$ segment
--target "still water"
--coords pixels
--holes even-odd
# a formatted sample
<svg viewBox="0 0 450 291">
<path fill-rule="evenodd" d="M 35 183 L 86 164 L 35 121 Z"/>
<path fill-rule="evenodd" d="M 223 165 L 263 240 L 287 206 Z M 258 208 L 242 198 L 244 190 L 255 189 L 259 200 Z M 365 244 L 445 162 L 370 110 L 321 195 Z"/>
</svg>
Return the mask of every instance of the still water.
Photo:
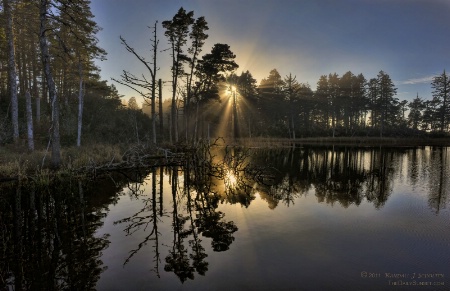
<svg viewBox="0 0 450 291">
<path fill-rule="evenodd" d="M 29 184 L 11 185 L 0 193 L 0 290 L 26 289 L 31 290 L 241 290 L 450 290 L 450 147 L 400 148 L 301 147 L 294 149 L 260 150 L 243 151 L 230 149 L 176 166 L 159 167 L 138 173 L 114 173 L 90 182 L 68 179 L 42 188 Z"/>
</svg>

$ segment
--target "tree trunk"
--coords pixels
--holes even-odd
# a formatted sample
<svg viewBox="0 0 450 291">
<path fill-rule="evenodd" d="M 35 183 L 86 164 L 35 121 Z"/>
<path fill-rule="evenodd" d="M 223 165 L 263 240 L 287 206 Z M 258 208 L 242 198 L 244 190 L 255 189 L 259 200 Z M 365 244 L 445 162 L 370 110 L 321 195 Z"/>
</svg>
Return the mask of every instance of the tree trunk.
<svg viewBox="0 0 450 291">
<path fill-rule="evenodd" d="M 41 112 L 40 107 L 40 99 L 38 87 L 37 75 L 38 75 L 37 69 L 37 65 L 35 60 L 37 60 L 36 56 L 35 51 L 36 50 L 32 49 L 32 62 L 31 60 L 32 68 L 32 72 L 33 78 L 32 76 L 33 83 L 32 94 L 36 99 L 36 111 L 35 116 L 36 114 L 36 120 L 35 120 L 38 126 L 40 123 L 40 116 Z"/>
<path fill-rule="evenodd" d="M 193 138 L 194 136 L 194 140 L 195 142 L 198 138 L 198 128 L 199 112 L 199 103 L 197 100 L 196 105 L 196 109 L 195 122 L 194 133 Z"/>
<path fill-rule="evenodd" d="M 444 70 L 443 79 L 443 83 L 444 81 L 443 87 L 444 85 L 443 92 L 442 110 L 441 119 L 441 132 L 444 132 L 447 126 L 446 127 L 447 113 L 447 103 L 448 87 L 447 89 L 448 84 L 448 80 L 447 76 Z"/>
<path fill-rule="evenodd" d="M 28 90 L 25 94 L 26 100 L 26 109 L 27 129 L 27 133 L 28 147 L 29 151 L 34 151 L 34 143 L 33 124 L 33 116 L 32 111 L 31 96 Z"/>
<path fill-rule="evenodd" d="M 81 140 L 82 124 L 83 108 L 84 102 L 83 81 L 83 74 L 81 60 L 79 62 L 79 84 L 78 105 L 78 116 L 77 137 L 77 147 L 81 147 Z"/>
<path fill-rule="evenodd" d="M 57 97 L 56 89 L 52 73 L 50 67 L 50 57 L 48 45 L 48 41 L 46 36 L 47 26 L 47 13 L 49 1 L 47 0 L 40 0 L 40 32 L 39 36 L 41 55 L 42 56 L 43 68 L 49 92 L 49 97 L 51 105 L 52 114 L 51 127 L 51 137 L 52 153 L 51 158 L 52 167 L 57 168 L 59 167 L 61 162 L 60 143 L 59 120 L 59 101 Z"/>
<path fill-rule="evenodd" d="M 155 105 L 156 99 L 154 90 L 152 90 L 152 106 L 151 110 L 152 120 L 152 128 L 153 138 L 153 142 L 155 145 L 157 140 L 156 129 L 156 103 Z"/>
<path fill-rule="evenodd" d="M 295 128 L 294 117 L 295 116 L 291 115 L 292 129 L 292 136 L 294 140 L 296 139 Z"/>
<path fill-rule="evenodd" d="M 170 123 L 171 139 L 171 144 L 173 141 L 172 139 L 175 139 L 176 133 L 175 134 L 176 117 L 175 118 L 176 110 L 175 100 L 173 97 L 171 105 Z"/>
<path fill-rule="evenodd" d="M 156 36 L 157 32 L 157 22 L 155 22 L 154 30 L 153 47 L 153 71 L 152 75 L 151 96 L 151 112 L 152 126 L 153 142 L 155 145 L 157 141 L 156 128 L 156 81 L 157 63 L 156 65 L 157 59 L 157 49 L 158 41 Z"/>
<path fill-rule="evenodd" d="M 10 0 L 3 0 L 3 4 L 6 21 L 6 31 L 7 45 L 9 82 L 11 101 L 11 114 L 13 130 L 13 138 L 14 142 L 18 142 L 19 138 L 18 106 L 17 85 L 16 80 L 17 76 L 16 69 L 15 57 L 14 48 L 14 44 L 13 25 L 12 16 L 10 4 Z"/>
<path fill-rule="evenodd" d="M 160 131 L 160 137 L 161 141 L 164 141 L 163 125 L 163 121 L 164 117 L 163 114 L 163 110 L 162 91 L 162 80 L 160 79 L 158 80 L 159 94 L 159 119 L 160 125 L 159 123 Z"/>
<path fill-rule="evenodd" d="M 173 143 L 172 130 L 172 118 L 171 114 L 168 114 L 168 118 L 169 130 L 169 139 L 170 143 Z"/>
</svg>

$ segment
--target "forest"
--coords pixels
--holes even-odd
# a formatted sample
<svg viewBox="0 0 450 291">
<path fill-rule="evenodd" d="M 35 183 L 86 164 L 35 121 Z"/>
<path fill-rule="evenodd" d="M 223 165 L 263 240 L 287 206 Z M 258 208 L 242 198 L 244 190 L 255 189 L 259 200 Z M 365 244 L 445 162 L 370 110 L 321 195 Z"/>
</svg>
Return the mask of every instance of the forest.
<svg viewBox="0 0 450 291">
<path fill-rule="evenodd" d="M 335 73 L 319 76 L 315 90 L 307 83 L 300 82 L 293 73 L 284 77 L 274 68 L 259 84 L 249 71 L 238 73 L 239 66 L 235 61 L 236 56 L 229 45 L 217 42 L 209 52 L 203 53 L 209 30 L 207 19 L 203 16 L 194 17 L 194 12 L 181 8 L 169 20 L 155 20 L 150 35 L 150 55 L 140 55 L 126 39 L 126 35 L 118 37 L 118 46 L 123 46 L 124 54 L 137 59 L 147 73 L 141 74 L 124 70 L 122 75 L 112 80 L 102 80 L 95 61 L 107 59 L 107 53 L 100 45 L 96 35 L 100 30 L 91 11 L 90 0 L 2 0 L 0 16 L 0 164 L 0 177 L 9 171 L 21 171 L 24 160 L 43 168 L 72 167 L 76 165 L 124 161 L 131 148 L 138 146 L 155 155 L 182 147 L 193 146 L 200 140 L 222 137 L 236 144 L 242 139 L 273 138 L 293 140 L 309 137 L 393 137 L 398 138 L 447 137 L 450 129 L 450 110 L 449 106 L 450 80 L 445 70 L 431 81 L 432 96 L 418 96 L 411 101 L 398 99 L 395 85 L 387 72 L 380 71 L 377 76 L 368 77 L 348 71 L 340 75 Z M 136 102 L 136 97 L 123 97 L 113 84 L 121 84 L 130 88 L 145 101 L 142 107 Z M 159 75 L 159 62 L 160 58 L 170 58 L 170 80 Z M 170 85 L 170 96 L 163 96 L 162 83 Z M 161 29 L 166 39 L 159 39 L 157 33 Z M 164 41 L 168 49 L 162 50 L 161 45 Z"/>
</svg>

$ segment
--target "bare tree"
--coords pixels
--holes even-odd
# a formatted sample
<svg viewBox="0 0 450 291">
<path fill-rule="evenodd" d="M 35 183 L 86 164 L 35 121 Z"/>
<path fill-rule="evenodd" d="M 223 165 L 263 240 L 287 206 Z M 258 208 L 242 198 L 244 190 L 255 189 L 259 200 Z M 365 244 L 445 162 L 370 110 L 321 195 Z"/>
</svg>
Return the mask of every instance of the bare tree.
<svg viewBox="0 0 450 291">
<path fill-rule="evenodd" d="M 156 88 L 158 85 L 156 80 L 157 64 L 157 50 L 159 42 L 157 38 L 157 20 L 153 28 L 152 50 L 152 61 L 150 62 L 146 61 L 146 59 L 136 52 L 134 48 L 130 46 L 122 36 L 120 36 L 121 43 L 126 47 L 127 51 L 133 54 L 146 68 L 150 74 L 150 81 L 143 75 L 138 77 L 125 70 L 121 76 L 121 80 L 113 79 L 115 81 L 132 89 L 145 99 L 146 103 L 150 98 L 151 109 L 152 131 L 152 139 L 153 143 L 156 143 Z M 144 91 L 150 90 L 150 96 Z"/>
<path fill-rule="evenodd" d="M 51 106 L 51 139 L 52 151 L 51 160 L 52 166 L 56 168 L 60 166 L 61 161 L 60 144 L 59 119 L 59 102 L 55 84 L 51 70 L 50 63 L 50 56 L 48 44 L 47 33 L 50 29 L 48 25 L 49 8 L 50 0 L 40 0 L 40 25 L 39 40 L 44 73 L 47 83 Z"/>
</svg>

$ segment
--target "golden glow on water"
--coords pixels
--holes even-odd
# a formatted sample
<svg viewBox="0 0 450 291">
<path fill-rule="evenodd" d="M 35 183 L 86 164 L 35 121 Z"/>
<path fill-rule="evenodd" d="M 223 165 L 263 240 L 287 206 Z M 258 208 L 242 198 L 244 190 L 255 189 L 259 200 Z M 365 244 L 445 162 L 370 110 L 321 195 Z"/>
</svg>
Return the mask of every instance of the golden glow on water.
<svg viewBox="0 0 450 291">
<path fill-rule="evenodd" d="M 354 290 L 350 286 L 356 285 L 358 290 L 384 289 L 386 281 L 360 279 L 361 270 L 381 270 L 391 265 L 402 265 L 443 272 L 447 269 L 448 245 L 450 238 L 447 231 L 449 218 L 448 202 L 450 149 L 425 149 L 381 151 L 377 149 L 351 150 L 336 147 L 332 150 L 321 148 L 280 151 L 260 157 L 255 153 L 252 161 L 264 164 L 275 164 L 282 173 L 260 183 L 247 181 L 241 168 L 235 167 L 239 152 L 232 151 L 234 159 L 226 159 L 218 167 L 218 174 L 210 177 L 212 181 L 191 181 L 181 167 L 157 169 L 142 182 L 128 182 L 108 207 L 107 214 L 95 236 L 108 235 L 109 246 L 102 251 L 101 261 L 106 267 L 96 287 L 100 290 L 150 288 L 159 290 L 178 289 L 189 286 L 188 290 L 199 290 L 207 284 L 210 289 L 243 289 L 242 281 L 258 290 L 296 289 L 304 285 L 306 290 L 336 290 L 332 286 L 343 284 L 338 290 Z M 142 282 L 136 279 L 139 272 L 143 273 L 147 281 Z M 323 270 L 331 270 L 328 276 L 323 277 Z M 189 280 L 187 285 L 181 278 Z M 131 259 L 124 264 L 126 257 Z"/>
<path fill-rule="evenodd" d="M 224 178 L 224 182 L 227 189 L 234 189 L 237 185 L 237 178 L 233 173 L 232 171 L 228 170 L 226 170 Z"/>
<path fill-rule="evenodd" d="M 240 288 L 228 278 L 248 278 L 247 286 L 256 286 L 258 290 L 273 289 L 282 285 L 294 289 L 309 281 L 321 287 L 316 289 L 327 290 L 336 282 L 343 282 L 348 285 L 359 284 L 361 290 L 370 289 L 371 284 L 382 289 L 384 282 L 373 281 L 366 284 L 364 280 L 342 279 L 370 268 L 382 270 L 385 266 L 399 263 L 412 266 L 418 260 L 428 268 L 443 270 L 447 264 L 441 258 L 448 254 L 448 212 L 449 166 L 447 160 L 450 150 L 424 149 L 401 151 L 373 149 L 356 150 L 337 147 L 330 150 L 322 148 L 290 150 L 260 157 L 254 154 L 253 160 L 265 164 L 273 164 L 284 173 L 260 183 L 247 180 L 241 168 L 235 166 L 240 154 L 237 150 L 228 152 L 233 158 L 224 159 L 209 183 L 193 183 L 181 168 L 168 168 L 147 177 L 142 185 L 126 185 L 117 204 L 111 205 L 102 230 L 98 234 L 110 234 L 111 246 L 105 250 L 102 260 L 108 267 L 98 285 L 99 289 L 110 290 L 117 275 L 124 277 L 123 290 L 130 286 L 136 287 L 136 268 L 159 270 L 159 278 L 150 277 L 146 287 L 160 289 L 175 289 L 184 285 L 173 278 L 184 276 L 185 272 L 165 271 L 166 264 L 175 252 L 180 260 L 180 270 L 186 265 L 188 272 L 199 261 L 209 266 L 204 273 L 194 271 L 190 283 L 193 289 L 200 289 L 206 282 L 215 288 L 231 290 Z M 319 271 L 332 267 L 335 277 L 326 277 L 330 284 L 319 285 L 325 280 Z M 124 268 L 123 261 L 130 255 L 130 250 L 140 250 Z M 154 207 L 157 211 L 155 232 L 151 233 L 153 215 Z M 307 274 L 296 271 L 302 267 L 306 270 L 312 267 L 313 271 Z M 153 260 L 148 256 L 153 252 L 158 254 L 158 259 Z M 131 235 L 125 236 L 124 230 L 137 230 Z M 311 284 L 306 290 L 316 290 Z M 130 222 L 137 227 L 129 228 Z"/>
</svg>

